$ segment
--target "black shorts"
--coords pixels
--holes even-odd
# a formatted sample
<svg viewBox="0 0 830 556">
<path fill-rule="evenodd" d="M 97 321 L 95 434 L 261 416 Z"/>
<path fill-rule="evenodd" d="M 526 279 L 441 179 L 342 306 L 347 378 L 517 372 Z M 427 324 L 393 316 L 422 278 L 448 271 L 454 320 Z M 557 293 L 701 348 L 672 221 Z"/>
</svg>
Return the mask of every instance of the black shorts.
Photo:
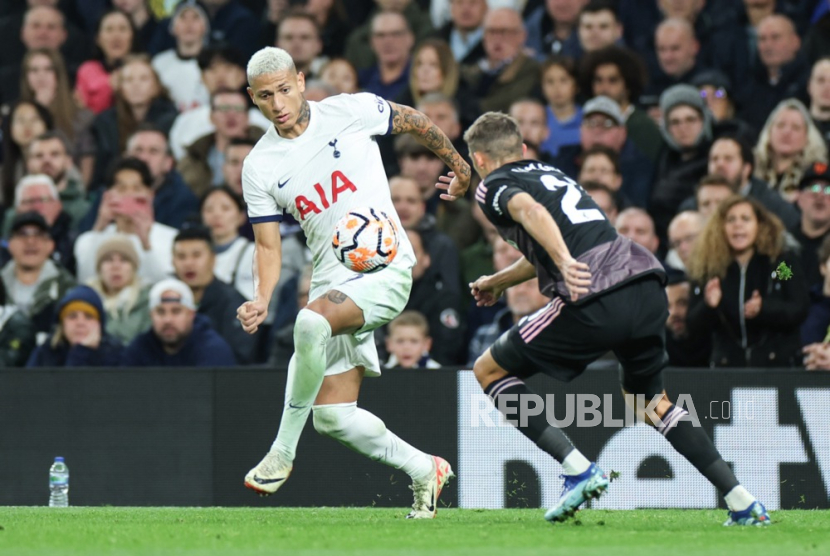
<svg viewBox="0 0 830 556">
<path fill-rule="evenodd" d="M 497 340 L 491 348 L 491 353 L 496 363 L 511 374 L 523 378 L 540 372 L 567 383 L 580 375 L 589 364 L 611 350 L 621 363 L 621 382 L 627 392 L 650 396 L 663 390 L 661 372 L 668 362 L 665 346 L 665 325 L 668 315 L 666 295 L 658 277 L 651 275 L 631 282 L 578 306 L 566 304 L 559 297 L 535 313 L 523 318 Z"/>
</svg>

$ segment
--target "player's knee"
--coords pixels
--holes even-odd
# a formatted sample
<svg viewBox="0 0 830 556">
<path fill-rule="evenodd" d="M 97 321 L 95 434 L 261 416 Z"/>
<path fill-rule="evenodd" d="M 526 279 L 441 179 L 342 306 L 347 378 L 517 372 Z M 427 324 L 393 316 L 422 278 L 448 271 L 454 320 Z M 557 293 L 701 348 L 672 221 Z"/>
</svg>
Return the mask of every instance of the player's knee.
<svg viewBox="0 0 830 556">
<path fill-rule="evenodd" d="M 325 344 L 331 336 L 331 327 L 325 317 L 313 311 L 304 308 L 300 310 L 295 320 L 294 333 L 295 350 L 302 353 L 307 346 L 315 346 L 321 343 Z"/>
<path fill-rule="evenodd" d="M 477 359 L 474 365 L 473 370 L 475 376 L 480 385 L 484 390 L 490 383 L 507 374 L 497 365 L 488 351 Z"/>
<path fill-rule="evenodd" d="M 313 406 L 313 425 L 315 429 L 319 434 L 336 438 L 340 437 L 349 427 L 349 423 L 356 409 L 356 402 L 343 404 L 317 405 Z"/>
</svg>

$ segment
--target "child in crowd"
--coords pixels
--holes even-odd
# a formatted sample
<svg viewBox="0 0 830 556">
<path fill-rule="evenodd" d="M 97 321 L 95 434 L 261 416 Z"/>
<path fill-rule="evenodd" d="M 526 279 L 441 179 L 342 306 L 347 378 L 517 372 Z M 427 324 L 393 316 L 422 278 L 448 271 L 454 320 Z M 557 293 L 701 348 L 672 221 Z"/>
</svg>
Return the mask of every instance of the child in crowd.
<svg viewBox="0 0 830 556">
<path fill-rule="evenodd" d="M 548 138 L 541 144 L 540 149 L 554 157 L 558 154 L 560 147 L 580 143 L 580 129 L 582 118 L 582 108 L 574 102 L 578 91 L 576 68 L 574 62 L 569 58 L 558 56 L 551 56 L 544 62 L 541 72 L 542 90 L 547 103 L 546 109 L 549 132 Z"/>
<path fill-rule="evenodd" d="M 430 358 L 429 353 L 432 343 L 426 318 L 418 311 L 406 310 L 388 324 L 388 334 L 386 338 L 386 347 L 390 355 L 385 367 L 390 368 L 438 368 L 442 365 Z"/>
</svg>

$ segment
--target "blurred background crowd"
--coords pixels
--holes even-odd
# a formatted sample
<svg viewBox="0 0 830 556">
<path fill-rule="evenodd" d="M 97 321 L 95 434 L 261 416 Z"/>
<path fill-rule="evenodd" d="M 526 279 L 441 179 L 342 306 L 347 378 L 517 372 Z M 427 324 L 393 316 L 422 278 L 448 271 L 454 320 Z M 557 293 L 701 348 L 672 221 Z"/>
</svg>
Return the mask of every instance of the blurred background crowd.
<svg viewBox="0 0 830 556">
<path fill-rule="evenodd" d="M 467 157 L 462 134 L 481 112 L 500 110 L 517 118 L 531 157 L 560 169 L 587 189 L 619 232 L 655 252 L 668 269 L 669 318 L 666 324 L 670 363 L 677 366 L 830 368 L 830 0 L 50 0 L 10 0 L 0 4 L 0 164 L 0 366 L 191 365 L 286 365 L 293 350 L 293 318 L 308 300 L 310 261 L 300 226 L 289 219 L 281 224 L 284 263 L 264 331 L 246 336 L 235 317 L 236 308 L 252 295 L 253 237 L 242 196 L 241 171 L 244 158 L 269 125 L 246 94 L 245 64 L 254 51 L 273 44 L 287 50 L 306 77 L 306 98 L 317 102 L 335 94 L 365 91 L 423 110 Z M 502 240 L 470 198 L 447 204 L 434 191 L 444 162 L 406 135 L 378 137 L 394 203 L 418 257 L 408 310 L 375 336 L 387 367 L 430 367 L 471 364 L 503 331 L 548 303 L 533 281 L 511 288 L 495 307 L 476 308 L 466 284 L 509 265 L 521 255 Z"/>
</svg>

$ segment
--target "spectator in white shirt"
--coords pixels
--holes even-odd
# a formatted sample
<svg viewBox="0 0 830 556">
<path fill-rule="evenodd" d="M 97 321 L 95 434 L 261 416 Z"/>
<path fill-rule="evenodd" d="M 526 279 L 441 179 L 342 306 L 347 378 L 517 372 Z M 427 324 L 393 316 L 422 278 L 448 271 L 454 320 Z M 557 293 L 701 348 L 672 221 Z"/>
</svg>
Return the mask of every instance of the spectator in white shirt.
<svg viewBox="0 0 830 556">
<path fill-rule="evenodd" d="M 107 188 L 99 208 L 97 218 L 92 230 L 81 235 L 75 243 L 75 252 L 78 280 L 83 283 L 96 276 L 96 253 L 101 243 L 118 233 L 128 235 L 139 255 L 139 275 L 146 283 L 154 283 L 170 275 L 173 271 L 172 258 L 172 244 L 178 230 L 155 221 L 153 207 L 153 178 L 146 164 L 138 159 L 129 157 L 118 161 L 113 167 L 106 182 Z"/>
</svg>

